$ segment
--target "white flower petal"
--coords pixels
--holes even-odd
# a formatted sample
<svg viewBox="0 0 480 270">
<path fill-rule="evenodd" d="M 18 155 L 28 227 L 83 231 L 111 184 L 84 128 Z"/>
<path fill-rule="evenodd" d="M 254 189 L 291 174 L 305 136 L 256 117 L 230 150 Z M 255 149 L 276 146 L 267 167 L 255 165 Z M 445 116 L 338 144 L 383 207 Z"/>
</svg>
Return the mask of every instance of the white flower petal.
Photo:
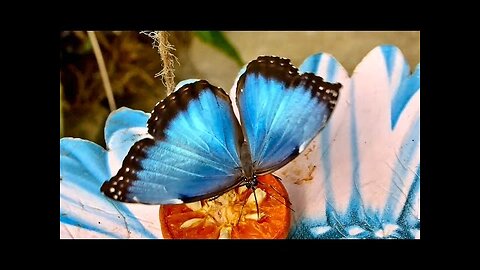
<svg viewBox="0 0 480 270">
<path fill-rule="evenodd" d="M 63 138 L 60 142 L 60 233 L 60 238 L 162 238 L 159 220 L 159 206 L 125 204 L 109 199 L 100 192 L 101 185 L 112 176 L 109 170 L 106 151 L 99 146 L 86 140 L 67 138 Z M 118 130 L 110 134 L 112 139 L 116 137 Z"/>
<path fill-rule="evenodd" d="M 301 67 L 302 71 L 312 71 L 329 81 L 340 81 L 343 86 L 335 109 L 326 127 L 298 158 L 277 172 L 284 180 L 290 195 L 297 220 L 314 220 L 314 223 L 337 228 L 338 236 L 349 234 L 348 229 L 380 228 L 386 224 L 396 222 L 409 229 L 419 221 L 418 185 L 419 178 L 419 67 L 411 77 L 405 60 L 398 48 L 391 46 L 380 46 L 371 51 L 356 68 L 350 80 L 344 69 L 328 54 L 315 55 L 307 59 Z M 357 234 L 361 237 L 372 235 L 364 231 Z M 302 228 L 300 235 L 308 236 Z M 301 222 L 302 226 L 313 226 Z"/>
<path fill-rule="evenodd" d="M 142 111 L 130 109 L 123 107 L 111 113 L 108 118 L 105 125 L 105 138 L 108 151 L 108 163 L 110 175 L 115 175 L 121 167 L 124 158 L 127 154 L 133 144 L 137 141 L 147 137 L 152 137 L 148 133 L 147 124 L 150 114 L 145 113 Z"/>
</svg>

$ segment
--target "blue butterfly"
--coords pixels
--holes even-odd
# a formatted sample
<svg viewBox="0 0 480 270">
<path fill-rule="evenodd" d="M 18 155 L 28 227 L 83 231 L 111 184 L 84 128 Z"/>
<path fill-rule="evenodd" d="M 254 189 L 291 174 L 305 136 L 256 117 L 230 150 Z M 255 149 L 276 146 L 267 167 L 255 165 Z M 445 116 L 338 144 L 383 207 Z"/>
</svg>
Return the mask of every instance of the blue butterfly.
<svg viewBox="0 0 480 270">
<path fill-rule="evenodd" d="M 150 137 L 136 142 L 129 151 L 116 175 L 102 185 L 101 190 L 105 195 L 118 201 L 151 204 L 174 204 L 191 202 L 216 197 L 236 187 L 244 185 L 249 188 L 255 188 L 258 183 L 257 176 L 271 173 L 279 169 L 298 156 L 324 127 L 335 107 L 341 85 L 325 82 L 322 78 L 311 73 L 300 74 L 288 59 L 271 56 L 261 56 L 248 64 L 244 73 L 239 77 L 236 87 L 236 102 L 240 117 L 241 125 L 235 116 L 230 98 L 224 90 L 214 86 L 203 80 L 184 85 L 156 105 L 147 124 Z"/>
</svg>

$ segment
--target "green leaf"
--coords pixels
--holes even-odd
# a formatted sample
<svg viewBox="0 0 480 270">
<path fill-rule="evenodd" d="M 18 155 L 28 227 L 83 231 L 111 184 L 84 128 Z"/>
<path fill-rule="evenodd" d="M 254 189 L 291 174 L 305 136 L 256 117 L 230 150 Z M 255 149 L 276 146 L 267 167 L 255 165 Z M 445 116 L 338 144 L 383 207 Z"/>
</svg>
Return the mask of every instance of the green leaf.
<svg viewBox="0 0 480 270">
<path fill-rule="evenodd" d="M 88 39 L 84 41 L 79 50 L 80 52 L 80 54 L 88 54 L 92 52 L 93 50 L 93 48 L 91 43 Z"/>
<path fill-rule="evenodd" d="M 193 33 L 198 37 L 198 38 L 204 42 L 213 46 L 221 51 L 231 58 L 241 67 L 244 63 L 240 56 L 236 50 L 223 33 L 219 31 L 197 31 Z"/>
</svg>

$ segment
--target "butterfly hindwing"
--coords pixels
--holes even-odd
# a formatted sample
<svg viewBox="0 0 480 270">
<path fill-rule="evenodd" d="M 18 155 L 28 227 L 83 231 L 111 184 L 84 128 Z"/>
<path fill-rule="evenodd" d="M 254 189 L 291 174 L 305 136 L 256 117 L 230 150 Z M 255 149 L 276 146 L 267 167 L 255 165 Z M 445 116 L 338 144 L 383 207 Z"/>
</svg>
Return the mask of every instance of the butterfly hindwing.
<svg viewBox="0 0 480 270">
<path fill-rule="evenodd" d="M 148 122 L 148 128 L 151 138 L 142 139 L 134 144 L 124 160 L 121 168 L 118 173 L 102 186 L 101 191 L 111 198 L 121 201 L 151 204 L 158 204 L 179 203 L 193 201 L 214 196 L 237 184 L 241 175 L 241 165 L 238 146 L 243 142 L 243 137 L 237 120 L 234 115 L 230 99 L 222 89 L 213 86 L 203 80 L 183 86 L 156 105 Z"/>
<path fill-rule="evenodd" d="M 272 172 L 280 168 L 297 156 L 320 131 L 326 124 L 335 106 L 341 86 L 339 83 L 333 84 L 326 82 L 321 78 L 311 73 L 299 74 L 297 69 L 293 67 L 288 59 L 271 56 L 261 56 L 248 64 L 245 72 L 240 77 L 237 84 L 236 95 L 243 131 L 249 145 L 255 172 L 261 174 Z"/>
</svg>

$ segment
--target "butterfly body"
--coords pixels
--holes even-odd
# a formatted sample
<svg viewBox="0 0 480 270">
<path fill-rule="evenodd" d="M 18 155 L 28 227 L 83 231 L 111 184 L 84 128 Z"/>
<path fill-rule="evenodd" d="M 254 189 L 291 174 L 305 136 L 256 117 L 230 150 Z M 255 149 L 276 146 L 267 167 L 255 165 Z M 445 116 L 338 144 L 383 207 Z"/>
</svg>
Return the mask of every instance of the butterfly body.
<svg viewBox="0 0 480 270">
<path fill-rule="evenodd" d="M 249 63 L 244 74 L 238 80 L 236 92 L 236 104 L 239 111 L 240 123 L 234 113 L 230 97 L 220 88 L 213 86 L 204 80 L 185 85 L 157 104 L 147 124 L 150 137 L 140 140 L 133 145 L 124 160 L 121 168 L 116 175 L 102 185 L 101 190 L 107 196 L 119 201 L 152 204 L 165 204 L 190 202 L 214 197 L 238 186 L 244 185 L 254 189 L 258 183 L 256 176 L 273 172 L 282 167 L 298 155 L 319 132 L 324 127 L 334 108 L 341 85 L 324 82 L 322 78 L 310 73 L 299 75 L 297 69 L 291 65 L 288 59 L 267 56 L 263 56 Z"/>
</svg>

